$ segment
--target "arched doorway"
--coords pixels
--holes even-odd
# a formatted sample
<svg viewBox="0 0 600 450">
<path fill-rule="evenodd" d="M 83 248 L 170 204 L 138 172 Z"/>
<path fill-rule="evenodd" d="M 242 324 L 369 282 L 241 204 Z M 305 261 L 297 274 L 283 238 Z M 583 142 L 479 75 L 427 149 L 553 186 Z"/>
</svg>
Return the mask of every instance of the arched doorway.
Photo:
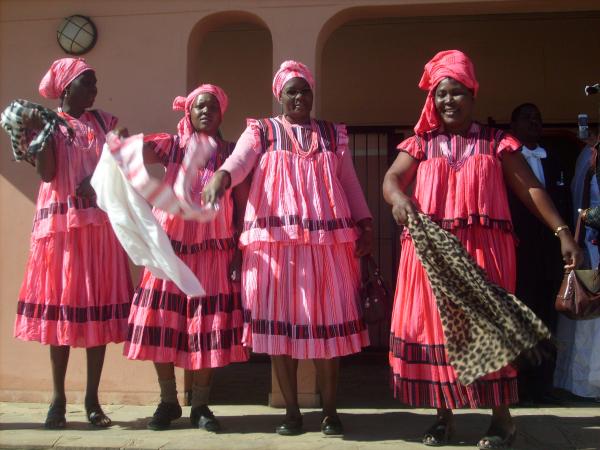
<svg viewBox="0 0 600 450">
<path fill-rule="evenodd" d="M 212 15 L 202 19 L 193 29 L 188 40 L 188 67 L 187 86 L 189 91 L 202 83 L 213 83 L 219 85 L 228 93 L 229 105 L 221 130 L 225 139 L 236 140 L 244 129 L 246 117 L 265 117 L 271 115 L 271 90 L 272 50 L 271 35 L 265 24 L 256 16 L 248 13 L 232 11 Z"/>
</svg>

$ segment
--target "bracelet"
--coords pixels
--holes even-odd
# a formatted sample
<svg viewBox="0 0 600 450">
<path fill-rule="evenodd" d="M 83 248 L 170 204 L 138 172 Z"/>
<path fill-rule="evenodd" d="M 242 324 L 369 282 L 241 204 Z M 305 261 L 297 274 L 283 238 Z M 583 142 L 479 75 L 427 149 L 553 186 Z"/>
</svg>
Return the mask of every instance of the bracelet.
<svg viewBox="0 0 600 450">
<path fill-rule="evenodd" d="M 560 225 L 562 226 L 558 226 L 554 231 L 555 236 L 557 236 L 558 238 L 559 233 L 564 230 L 569 230 L 569 226 L 567 225 Z"/>
</svg>

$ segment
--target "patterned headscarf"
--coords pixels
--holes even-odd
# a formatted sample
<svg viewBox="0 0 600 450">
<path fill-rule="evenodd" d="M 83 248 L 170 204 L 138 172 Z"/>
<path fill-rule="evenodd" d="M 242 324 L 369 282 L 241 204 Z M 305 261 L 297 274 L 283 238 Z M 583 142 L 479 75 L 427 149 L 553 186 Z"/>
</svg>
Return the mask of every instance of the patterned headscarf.
<svg viewBox="0 0 600 450">
<path fill-rule="evenodd" d="M 315 81 L 313 76 L 307 66 L 302 63 L 293 60 L 289 60 L 282 63 L 279 69 L 274 76 L 272 87 L 272 91 L 277 100 L 280 98 L 281 92 L 284 86 L 290 79 L 299 77 L 305 79 L 308 83 L 312 91 L 314 91 L 315 85 Z"/>
<path fill-rule="evenodd" d="M 89 70 L 94 71 L 92 67 L 87 64 L 83 58 L 62 58 L 53 62 L 50 68 L 41 80 L 39 87 L 39 93 L 44 97 L 50 99 L 59 99 L 67 86 L 76 78 L 84 72 Z"/>
<path fill-rule="evenodd" d="M 228 106 L 228 98 L 223 89 L 215 85 L 209 84 L 202 84 L 185 97 L 179 96 L 174 99 L 172 107 L 174 111 L 185 111 L 185 115 L 179 122 L 177 126 L 178 134 L 180 138 L 180 143 L 181 147 L 185 147 L 190 137 L 195 131 L 191 122 L 191 108 L 194 102 L 199 95 L 205 93 L 212 94 L 218 100 L 222 118 Z"/>
<path fill-rule="evenodd" d="M 467 55 L 458 50 L 448 50 L 437 53 L 425 66 L 423 74 L 418 87 L 429 92 L 419 120 L 414 129 L 415 133 L 419 135 L 439 127 L 441 123 L 435 107 L 434 97 L 436 88 L 441 81 L 446 78 L 452 78 L 472 90 L 476 97 L 479 87 L 476 77 L 473 64 Z"/>
</svg>

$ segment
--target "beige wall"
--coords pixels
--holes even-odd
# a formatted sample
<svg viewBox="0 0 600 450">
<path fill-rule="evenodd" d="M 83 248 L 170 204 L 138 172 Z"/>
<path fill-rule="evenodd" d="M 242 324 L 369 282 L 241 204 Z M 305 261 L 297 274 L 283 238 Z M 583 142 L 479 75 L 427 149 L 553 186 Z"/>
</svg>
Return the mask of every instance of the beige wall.
<svg viewBox="0 0 600 450">
<path fill-rule="evenodd" d="M 599 9 L 597 0 L 462 1 L 437 0 L 434 8 L 425 0 L 378 1 L 338 0 L 233 0 L 225 2 L 217 0 L 114 0 L 1 0 L 0 5 L 0 106 L 19 96 L 53 106 L 37 94 L 37 84 L 52 60 L 64 56 L 55 42 L 55 30 L 61 18 L 75 13 L 91 16 L 99 28 L 98 44 L 85 58 L 98 69 L 99 93 L 96 106 L 114 113 L 133 131 L 173 130 L 180 115 L 170 110 L 171 100 L 202 80 L 220 83 L 230 92 L 232 105 L 223 126 L 225 137 L 232 139 L 240 132 L 245 115 L 264 115 L 277 108 L 270 95 L 270 79 L 274 68 L 284 59 L 297 58 L 307 63 L 318 74 L 317 106 L 326 118 L 358 124 L 413 124 L 423 97 L 415 88 L 422 65 L 436 49 L 461 45 L 475 58 L 482 85 L 480 115 L 492 114 L 501 121 L 518 98 L 538 100 L 548 120 L 572 120 L 576 112 L 590 110 L 579 95 L 581 86 L 599 75 L 597 60 L 576 49 L 584 41 L 590 44 L 590 54 L 598 55 L 598 17 L 556 17 L 527 23 L 527 17 L 510 19 L 480 16 L 486 13 L 576 11 Z M 2 133 L 0 149 L 0 400 L 48 400 L 50 388 L 48 349 L 35 343 L 18 342 L 12 338 L 12 322 L 24 267 L 38 181 L 31 168 L 11 161 L 8 138 Z M 110 346 L 101 388 L 103 401 L 154 403 L 157 389 L 150 363 L 125 361 L 120 355 L 121 345 Z M 80 400 L 85 378 L 85 352 L 73 351 L 67 381 L 70 401 Z M 427 19 L 427 31 L 420 16 L 458 15 L 478 15 L 472 18 Z"/>
</svg>

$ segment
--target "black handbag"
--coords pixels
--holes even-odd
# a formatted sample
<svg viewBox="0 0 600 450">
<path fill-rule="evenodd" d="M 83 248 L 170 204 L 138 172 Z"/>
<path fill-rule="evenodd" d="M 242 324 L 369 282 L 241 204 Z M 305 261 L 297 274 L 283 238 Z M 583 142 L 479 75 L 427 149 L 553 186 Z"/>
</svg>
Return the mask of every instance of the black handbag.
<svg viewBox="0 0 600 450">
<path fill-rule="evenodd" d="M 364 321 L 368 324 L 376 324 L 389 317 L 391 301 L 390 291 L 387 286 L 374 259 L 370 254 L 361 258 L 360 262 L 361 266 L 361 283 L 359 293 L 361 307 Z"/>
</svg>

